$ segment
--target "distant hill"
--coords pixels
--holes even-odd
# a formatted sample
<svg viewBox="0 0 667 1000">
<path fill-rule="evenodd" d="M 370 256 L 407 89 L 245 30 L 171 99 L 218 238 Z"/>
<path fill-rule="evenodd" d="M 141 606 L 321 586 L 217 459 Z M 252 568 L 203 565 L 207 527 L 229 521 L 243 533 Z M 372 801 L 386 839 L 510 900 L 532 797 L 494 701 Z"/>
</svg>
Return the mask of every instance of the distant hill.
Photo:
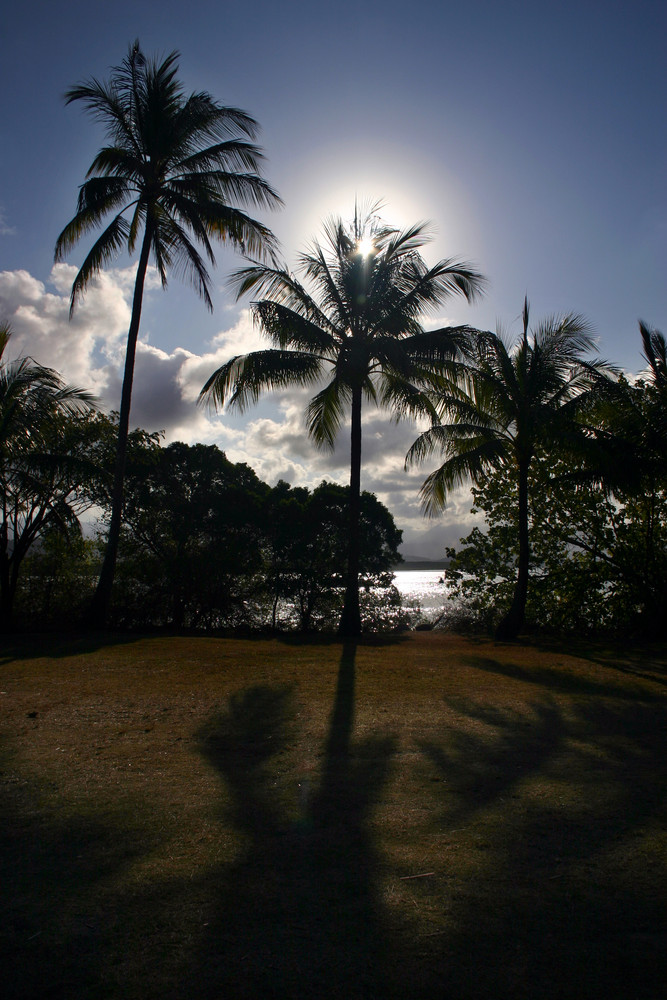
<svg viewBox="0 0 667 1000">
<path fill-rule="evenodd" d="M 395 565 L 391 567 L 392 571 L 403 570 L 439 570 L 447 568 L 449 564 L 449 560 L 445 558 L 438 560 L 432 560 L 406 555 L 403 562 Z"/>
</svg>

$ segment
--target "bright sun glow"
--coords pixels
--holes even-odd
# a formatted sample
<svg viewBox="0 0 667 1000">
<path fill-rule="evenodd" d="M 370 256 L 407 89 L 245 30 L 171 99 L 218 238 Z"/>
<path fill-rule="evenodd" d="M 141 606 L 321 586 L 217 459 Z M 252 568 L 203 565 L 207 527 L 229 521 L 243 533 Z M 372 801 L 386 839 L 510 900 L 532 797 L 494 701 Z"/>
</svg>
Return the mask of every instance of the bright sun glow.
<svg viewBox="0 0 667 1000">
<path fill-rule="evenodd" d="M 365 236 L 357 243 L 357 251 L 361 256 L 366 257 L 372 254 L 375 248 L 372 238 Z"/>
</svg>

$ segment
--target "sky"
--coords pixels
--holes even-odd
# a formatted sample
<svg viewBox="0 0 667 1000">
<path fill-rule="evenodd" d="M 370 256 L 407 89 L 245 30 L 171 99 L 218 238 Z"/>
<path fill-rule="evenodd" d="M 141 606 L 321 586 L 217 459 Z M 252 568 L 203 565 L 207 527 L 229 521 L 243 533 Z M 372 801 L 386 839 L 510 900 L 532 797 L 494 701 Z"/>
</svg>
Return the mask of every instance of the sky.
<svg viewBox="0 0 667 1000">
<path fill-rule="evenodd" d="M 187 92 L 205 90 L 221 103 L 243 108 L 260 122 L 265 175 L 286 203 L 282 211 L 261 216 L 281 241 L 283 260 L 291 267 L 331 214 L 352 217 L 355 199 L 380 199 L 385 221 L 401 228 L 428 219 L 434 235 L 424 254 L 429 262 L 451 257 L 472 262 L 489 279 L 485 296 L 473 305 L 451 298 L 429 325 L 466 324 L 516 335 L 525 294 L 534 320 L 575 311 L 586 316 L 598 340 L 599 354 L 634 374 L 643 367 L 638 319 L 667 333 L 667 58 L 667 7 L 653 2 L 471 0 L 466 4 L 441 2 L 258 0 L 251 4 L 76 0 L 60 5 L 42 0 L 25 0 L 4 12 L 0 36 L 0 318 L 14 330 L 7 356 L 27 354 L 61 372 L 68 381 L 96 391 L 104 410 L 117 409 L 135 263 L 122 257 L 99 276 L 70 320 L 67 313 L 71 282 L 90 244 L 84 241 L 63 263 L 53 266 L 54 242 L 75 211 L 78 187 L 105 136 L 77 105 L 64 106 L 65 89 L 92 76 L 106 79 L 136 37 L 148 55 L 180 51 L 180 77 Z M 263 346 L 244 299 L 237 303 L 225 281 L 242 260 L 222 249 L 213 276 L 213 312 L 175 275 L 164 292 L 152 275 L 144 298 L 131 424 L 165 432 L 165 440 L 215 443 L 234 461 L 246 461 L 265 481 L 315 486 L 324 478 L 347 482 L 349 447 L 344 427 L 333 453 L 317 451 L 304 432 L 302 391 L 274 395 L 243 414 L 211 414 L 197 406 L 197 395 L 207 377 L 230 356 Z M 363 423 L 363 488 L 376 492 L 404 531 L 404 554 L 438 559 L 472 524 L 469 493 L 460 490 L 437 521 L 422 518 L 417 491 L 434 464 L 405 473 L 402 462 L 417 428 L 368 408 Z"/>
</svg>

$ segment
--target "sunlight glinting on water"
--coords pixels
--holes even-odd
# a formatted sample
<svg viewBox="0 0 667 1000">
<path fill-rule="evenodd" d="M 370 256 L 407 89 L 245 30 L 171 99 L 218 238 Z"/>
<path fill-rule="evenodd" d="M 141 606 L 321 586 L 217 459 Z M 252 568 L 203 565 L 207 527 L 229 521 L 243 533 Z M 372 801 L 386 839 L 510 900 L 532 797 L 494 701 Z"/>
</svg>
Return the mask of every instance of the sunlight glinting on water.
<svg viewBox="0 0 667 1000">
<path fill-rule="evenodd" d="M 396 570 L 394 576 L 394 584 L 401 594 L 404 602 L 418 602 L 423 612 L 441 610 L 447 597 L 449 590 L 446 580 L 446 569 L 416 570 Z"/>
</svg>

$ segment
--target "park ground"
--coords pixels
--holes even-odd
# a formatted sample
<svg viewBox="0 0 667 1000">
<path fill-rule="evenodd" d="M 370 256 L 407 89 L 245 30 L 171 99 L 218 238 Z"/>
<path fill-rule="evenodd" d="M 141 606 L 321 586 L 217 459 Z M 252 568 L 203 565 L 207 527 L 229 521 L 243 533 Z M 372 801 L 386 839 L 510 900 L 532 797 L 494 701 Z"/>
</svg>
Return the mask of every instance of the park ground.
<svg viewBox="0 0 667 1000">
<path fill-rule="evenodd" d="M 626 649 L 570 643 L 503 644 L 435 633 L 411 633 L 344 644 L 333 639 L 105 635 L 17 637 L 5 641 L 0 654 L 0 869 L 2 892 L 0 955 L 5 1000 L 155 1000 L 294 998 L 504 1000 L 658 1000 L 667 980 L 667 651 L 663 648 Z"/>
</svg>

